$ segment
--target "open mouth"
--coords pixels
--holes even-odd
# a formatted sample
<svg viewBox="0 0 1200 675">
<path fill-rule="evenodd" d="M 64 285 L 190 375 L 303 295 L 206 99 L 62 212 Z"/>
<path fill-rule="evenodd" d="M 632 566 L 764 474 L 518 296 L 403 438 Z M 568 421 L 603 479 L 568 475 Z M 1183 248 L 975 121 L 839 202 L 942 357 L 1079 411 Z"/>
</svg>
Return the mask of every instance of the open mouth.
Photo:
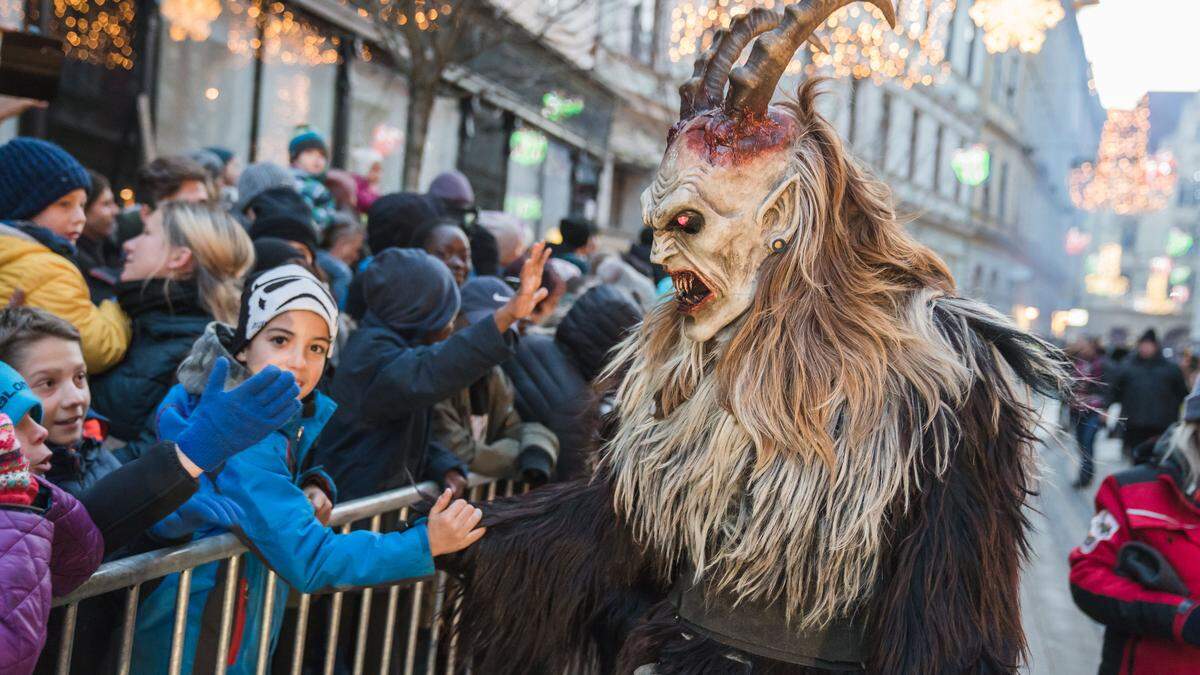
<svg viewBox="0 0 1200 675">
<path fill-rule="evenodd" d="M 684 313 L 691 313 L 716 296 L 696 273 L 687 270 L 671 271 L 671 276 L 676 292 L 676 297 L 679 310 Z"/>
</svg>

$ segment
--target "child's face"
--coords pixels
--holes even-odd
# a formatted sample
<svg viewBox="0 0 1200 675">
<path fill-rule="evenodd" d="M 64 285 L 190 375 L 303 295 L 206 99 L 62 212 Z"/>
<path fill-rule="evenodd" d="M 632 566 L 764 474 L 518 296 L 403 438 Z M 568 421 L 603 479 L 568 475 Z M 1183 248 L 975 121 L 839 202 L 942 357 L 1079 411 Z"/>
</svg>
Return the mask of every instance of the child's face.
<svg viewBox="0 0 1200 675">
<path fill-rule="evenodd" d="M 43 475 L 49 471 L 52 453 L 45 444 L 48 434 L 47 430 L 36 421 L 31 414 L 26 413 L 15 427 L 15 434 L 20 445 L 21 453 L 29 461 L 30 469 L 34 474 Z"/>
<path fill-rule="evenodd" d="M 120 277 L 121 281 L 133 281 L 157 278 L 178 278 L 184 276 L 189 272 L 192 263 L 191 252 L 188 248 L 170 246 L 163 227 L 162 210 L 157 208 L 146 218 L 143 233 L 127 241 L 123 247 L 125 260 Z"/>
<path fill-rule="evenodd" d="M 69 445 L 82 440 L 85 417 L 90 406 L 90 393 L 86 367 L 79 344 L 74 341 L 53 337 L 46 337 L 31 344 L 23 350 L 21 361 L 17 366 L 19 372 L 29 385 L 31 391 L 40 398 L 43 410 L 42 423 L 48 432 L 48 442 L 59 445 Z"/>
<path fill-rule="evenodd" d="M 82 233 L 87 220 L 84 208 L 86 201 L 86 192 L 82 189 L 76 189 L 64 195 L 37 214 L 31 219 L 35 224 L 45 228 L 74 244 Z"/>
<path fill-rule="evenodd" d="M 327 159 L 324 152 L 315 148 L 310 148 L 300 153 L 292 165 L 312 175 L 319 175 L 325 171 L 327 164 Z"/>
<path fill-rule="evenodd" d="M 256 335 L 237 358 L 255 375 L 270 364 L 293 374 L 300 389 L 300 398 L 304 398 L 315 388 L 323 373 L 332 343 L 327 324 L 319 315 L 308 311 L 297 310 L 286 312 L 273 319 Z"/>
</svg>

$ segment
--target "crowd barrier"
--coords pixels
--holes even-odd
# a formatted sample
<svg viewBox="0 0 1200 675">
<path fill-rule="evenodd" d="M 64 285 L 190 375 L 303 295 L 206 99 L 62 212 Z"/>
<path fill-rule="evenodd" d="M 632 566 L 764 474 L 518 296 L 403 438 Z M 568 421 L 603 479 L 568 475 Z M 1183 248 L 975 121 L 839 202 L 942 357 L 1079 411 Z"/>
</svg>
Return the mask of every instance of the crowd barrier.
<svg viewBox="0 0 1200 675">
<path fill-rule="evenodd" d="M 149 552 L 103 564 L 86 583 L 54 604 L 66 607 L 56 669 L 58 675 L 70 673 L 79 602 L 104 594 L 124 591 L 124 607 L 116 653 L 116 674 L 129 674 L 140 590 L 147 583 L 173 573 L 180 573 L 176 603 L 168 675 L 181 673 L 192 570 L 211 562 L 228 561 L 229 569 L 223 588 L 212 592 L 223 593 L 218 654 L 226 654 L 230 645 L 239 563 L 248 550 L 233 534 L 227 534 L 195 541 L 182 546 Z M 418 649 L 424 650 L 426 675 L 455 672 L 456 650 L 453 626 L 449 626 L 450 644 L 438 644 L 447 627 L 441 626 L 449 577 L 440 571 L 434 577 L 380 588 L 344 589 L 329 594 L 322 673 L 333 675 L 338 660 L 339 636 L 347 594 L 355 593 L 358 612 L 351 673 L 358 675 L 368 671 L 368 634 L 372 621 L 372 604 L 378 595 L 385 595 L 386 611 L 382 631 L 373 632 L 383 640 L 368 672 L 391 672 L 393 654 L 401 655 L 404 675 L 418 672 Z M 358 525 L 379 533 L 385 520 L 404 522 L 411 506 L 440 490 L 431 482 L 347 502 L 334 508 L 329 526 L 345 533 Z M 314 595 L 299 593 L 289 656 L 281 644 L 271 666 L 269 626 L 274 612 L 284 610 L 274 607 L 275 573 L 268 574 L 266 599 L 262 608 L 261 635 L 242 637 L 258 647 L 257 675 L 281 671 L 279 663 L 291 661 L 287 673 L 299 675 L 305 664 L 306 637 Z M 471 501 L 485 501 L 528 489 L 509 481 L 499 481 L 474 474 L 469 477 Z M 397 618 L 401 611 L 407 614 L 407 625 L 399 636 L 396 631 Z M 217 658 L 216 675 L 224 675 L 227 666 L 224 658 Z M 407 611 L 400 607 L 401 590 L 406 591 Z M 340 670 L 346 670 L 347 654 L 343 651 Z M 406 640 L 403 649 L 397 651 L 396 638 Z"/>
</svg>

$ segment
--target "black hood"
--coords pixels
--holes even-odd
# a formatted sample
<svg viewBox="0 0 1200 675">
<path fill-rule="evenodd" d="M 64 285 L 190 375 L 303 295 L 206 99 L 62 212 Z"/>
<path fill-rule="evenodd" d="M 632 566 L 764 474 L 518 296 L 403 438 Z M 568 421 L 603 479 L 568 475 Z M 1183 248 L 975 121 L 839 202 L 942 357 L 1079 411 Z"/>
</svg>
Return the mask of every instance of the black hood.
<svg viewBox="0 0 1200 675">
<path fill-rule="evenodd" d="M 557 328 L 555 340 L 573 359 L 585 379 L 591 383 L 608 362 L 611 350 L 642 320 L 641 310 L 633 300 L 611 285 L 604 284 L 592 288 L 577 300 Z"/>
</svg>

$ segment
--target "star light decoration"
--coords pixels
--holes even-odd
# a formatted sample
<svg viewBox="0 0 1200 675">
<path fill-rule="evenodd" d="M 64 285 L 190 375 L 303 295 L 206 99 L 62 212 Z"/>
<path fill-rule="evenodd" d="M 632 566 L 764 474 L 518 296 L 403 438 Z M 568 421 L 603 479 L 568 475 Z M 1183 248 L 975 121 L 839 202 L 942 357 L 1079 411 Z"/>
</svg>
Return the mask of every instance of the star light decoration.
<svg viewBox="0 0 1200 675">
<path fill-rule="evenodd" d="M 794 74 L 804 70 L 809 76 L 820 75 L 861 79 L 869 78 L 878 83 L 886 79 L 895 81 L 905 87 L 937 84 L 950 72 L 950 65 L 945 59 L 945 43 L 957 0 L 901 0 L 897 5 L 897 23 L 894 29 L 887 25 L 881 12 L 873 6 L 850 5 L 829 16 L 816 38 L 829 50 L 824 51 L 813 44 L 809 45 L 809 62 L 805 65 L 798 57 L 789 64 L 787 73 Z M 672 9 L 669 57 L 676 62 L 692 58 L 707 49 L 716 30 L 729 27 L 732 18 L 758 7 L 781 8 L 787 3 L 774 0 L 682 0 Z"/>
<path fill-rule="evenodd" d="M 968 13 L 976 25 L 984 31 L 984 45 L 990 53 L 1006 52 L 1011 48 L 1016 48 L 1025 53 L 1036 53 L 1040 51 L 1045 40 L 1046 32 L 1058 24 L 1066 16 L 1059 0 L 976 0 Z"/>
<path fill-rule="evenodd" d="M 1069 173 L 1069 184 L 1072 201 L 1079 208 L 1090 211 L 1106 209 L 1122 215 L 1136 214 L 1161 210 L 1170 202 L 1177 182 L 1173 156 L 1168 150 L 1150 155 L 1147 150 L 1150 126 L 1149 98 L 1144 97 L 1134 110 L 1109 110 L 1107 120 L 1102 131 L 1096 163 L 1087 162 Z"/>
</svg>

